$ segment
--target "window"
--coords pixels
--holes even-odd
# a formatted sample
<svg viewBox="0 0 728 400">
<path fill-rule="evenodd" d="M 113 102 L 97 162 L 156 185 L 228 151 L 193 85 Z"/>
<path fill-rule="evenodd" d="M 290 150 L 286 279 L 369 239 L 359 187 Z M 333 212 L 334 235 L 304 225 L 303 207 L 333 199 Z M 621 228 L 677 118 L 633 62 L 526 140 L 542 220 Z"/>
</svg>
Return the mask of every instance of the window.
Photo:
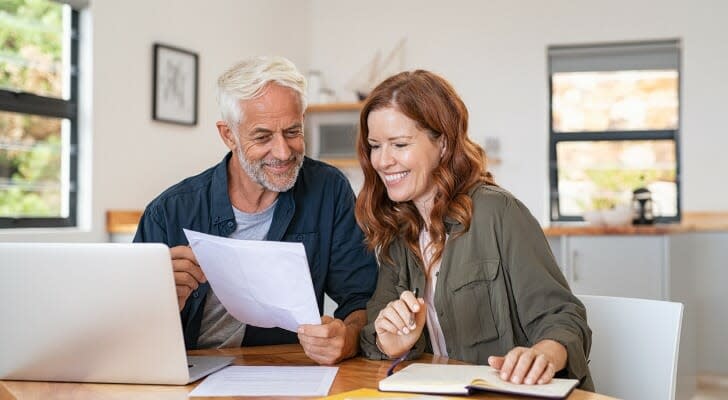
<svg viewBox="0 0 728 400">
<path fill-rule="evenodd" d="M 680 98 L 679 41 L 665 41 L 579 46 L 553 46 L 548 49 L 550 87 L 550 220 L 581 220 L 584 211 L 631 205 L 632 191 L 639 187 L 646 187 L 651 191 L 655 208 L 655 220 L 659 222 L 676 221 L 680 220 L 679 150 Z"/>
<path fill-rule="evenodd" d="M 76 226 L 78 107 L 78 83 L 79 13 L 70 6 L 47 0 L 7 0 L 0 3 L 0 228 Z"/>
</svg>

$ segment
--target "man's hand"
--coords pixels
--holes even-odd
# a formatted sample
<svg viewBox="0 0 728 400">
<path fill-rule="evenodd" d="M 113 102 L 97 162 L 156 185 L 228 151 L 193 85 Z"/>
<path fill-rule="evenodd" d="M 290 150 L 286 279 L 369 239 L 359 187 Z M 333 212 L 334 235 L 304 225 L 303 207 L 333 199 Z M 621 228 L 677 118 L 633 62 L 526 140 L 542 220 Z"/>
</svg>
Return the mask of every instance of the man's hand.
<svg viewBox="0 0 728 400">
<path fill-rule="evenodd" d="M 357 354 L 359 332 L 366 323 L 366 310 L 358 310 L 351 313 L 344 321 L 327 316 L 322 316 L 322 325 L 301 325 L 298 329 L 298 338 L 307 356 L 318 363 L 325 365 L 332 365 Z"/>
<path fill-rule="evenodd" d="M 194 254 L 189 246 L 177 246 L 170 249 L 179 308 L 180 312 L 183 309 L 186 302 L 191 293 L 198 288 L 199 284 L 206 282 L 206 278 L 195 258 Z"/>
</svg>

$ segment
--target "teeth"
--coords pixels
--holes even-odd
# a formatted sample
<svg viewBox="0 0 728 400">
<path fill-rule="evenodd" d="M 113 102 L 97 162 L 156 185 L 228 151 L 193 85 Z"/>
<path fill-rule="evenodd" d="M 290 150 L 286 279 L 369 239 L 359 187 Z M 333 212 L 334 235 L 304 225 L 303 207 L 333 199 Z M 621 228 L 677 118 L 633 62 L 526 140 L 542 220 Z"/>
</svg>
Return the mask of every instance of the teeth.
<svg viewBox="0 0 728 400">
<path fill-rule="evenodd" d="M 403 178 L 409 173 L 407 172 L 403 172 L 401 173 L 393 174 L 384 176 L 385 181 L 390 182 L 392 182 Z"/>
</svg>

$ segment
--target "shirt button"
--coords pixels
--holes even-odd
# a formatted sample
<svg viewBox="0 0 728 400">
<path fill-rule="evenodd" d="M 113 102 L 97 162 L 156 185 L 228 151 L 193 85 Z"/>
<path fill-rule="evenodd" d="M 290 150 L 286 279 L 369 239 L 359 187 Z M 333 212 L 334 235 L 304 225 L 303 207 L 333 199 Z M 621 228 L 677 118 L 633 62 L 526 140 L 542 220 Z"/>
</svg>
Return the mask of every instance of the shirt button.
<svg viewBox="0 0 728 400">
<path fill-rule="evenodd" d="M 198 298 L 199 296 L 199 294 L 197 290 L 194 290 L 192 294 L 193 298 Z"/>
<path fill-rule="evenodd" d="M 229 228 L 233 228 L 234 224 L 232 221 L 230 221 L 227 223 L 227 227 Z"/>
</svg>

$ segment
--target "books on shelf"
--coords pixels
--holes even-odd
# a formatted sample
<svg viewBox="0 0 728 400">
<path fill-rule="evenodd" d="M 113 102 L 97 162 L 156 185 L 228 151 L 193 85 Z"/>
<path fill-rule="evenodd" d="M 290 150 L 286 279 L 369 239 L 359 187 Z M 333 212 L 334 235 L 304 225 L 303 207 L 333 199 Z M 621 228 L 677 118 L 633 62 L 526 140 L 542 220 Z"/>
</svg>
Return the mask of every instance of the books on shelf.
<svg viewBox="0 0 728 400">
<path fill-rule="evenodd" d="M 553 379 L 550 383 L 530 385 L 522 384 L 515 384 L 501 380 L 497 370 L 489 366 L 473 365 L 431 364 L 414 363 L 379 382 L 379 390 L 384 391 L 444 394 L 469 394 L 475 391 L 481 391 L 503 393 L 544 398 L 559 399 L 566 398 L 579 383 L 577 379 Z"/>
</svg>

